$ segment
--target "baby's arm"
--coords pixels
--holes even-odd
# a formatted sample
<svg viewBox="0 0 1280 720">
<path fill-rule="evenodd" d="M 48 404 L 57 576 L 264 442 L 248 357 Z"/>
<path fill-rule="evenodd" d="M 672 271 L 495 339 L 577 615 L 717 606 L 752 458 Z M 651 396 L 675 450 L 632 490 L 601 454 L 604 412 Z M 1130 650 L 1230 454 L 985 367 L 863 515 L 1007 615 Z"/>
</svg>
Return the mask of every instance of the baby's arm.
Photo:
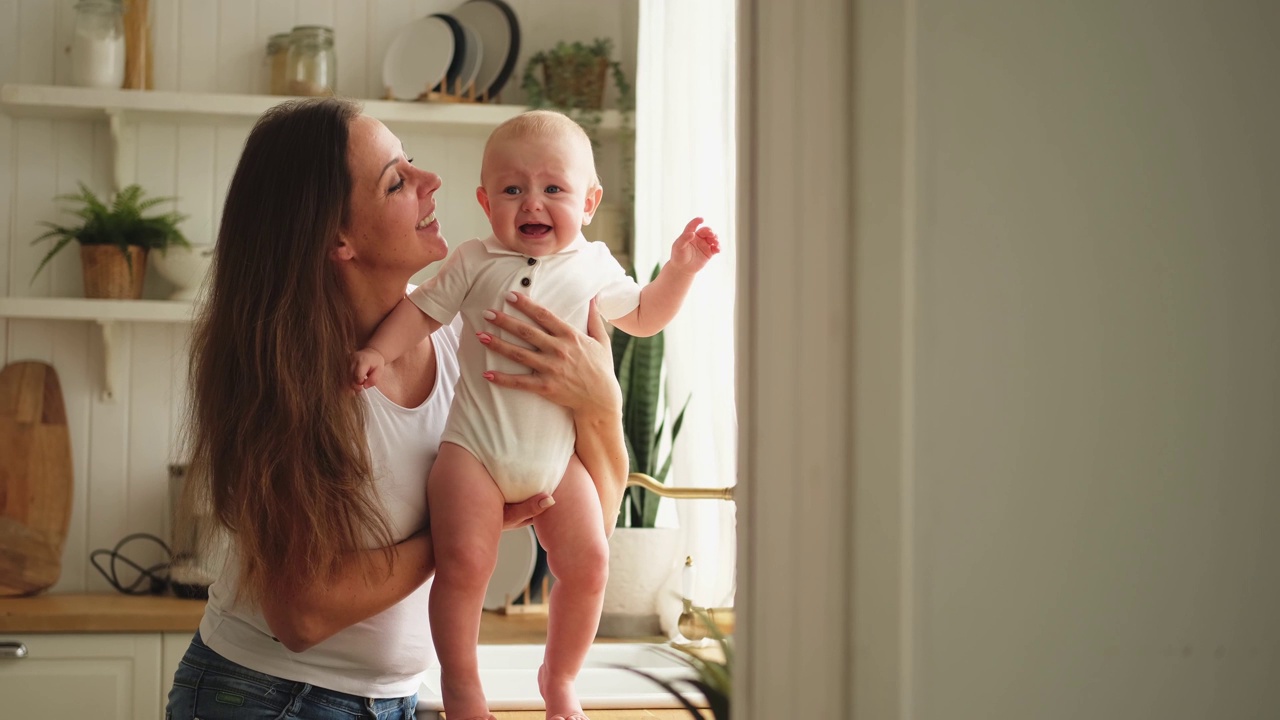
<svg viewBox="0 0 1280 720">
<path fill-rule="evenodd" d="M 368 388 L 376 385 L 379 372 L 385 365 L 394 361 L 439 328 L 441 324 L 416 306 L 406 297 L 401 299 L 392 311 L 379 325 L 366 347 L 356 352 L 353 357 L 352 366 L 354 381 L 358 388 Z"/>
<path fill-rule="evenodd" d="M 717 235 L 708 227 L 699 227 L 703 218 L 693 218 L 673 245 L 670 259 L 661 269 L 657 277 L 642 289 L 639 304 L 636 309 L 624 316 L 614 320 L 613 324 L 630 335 L 641 337 L 651 336 L 662 330 L 674 317 L 680 308 L 692 284 L 694 277 L 720 249 Z"/>
</svg>

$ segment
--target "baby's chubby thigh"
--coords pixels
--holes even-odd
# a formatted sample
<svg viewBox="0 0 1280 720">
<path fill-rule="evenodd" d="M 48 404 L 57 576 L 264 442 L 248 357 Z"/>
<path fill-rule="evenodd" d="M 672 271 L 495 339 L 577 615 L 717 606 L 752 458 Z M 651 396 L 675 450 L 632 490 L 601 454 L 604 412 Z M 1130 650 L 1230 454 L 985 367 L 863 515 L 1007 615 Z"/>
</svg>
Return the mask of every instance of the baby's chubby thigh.
<svg viewBox="0 0 1280 720">
<path fill-rule="evenodd" d="M 461 445 L 447 441 L 442 443 L 428 480 L 428 504 L 432 537 L 438 565 L 439 579 L 480 586 L 486 582 L 496 563 L 497 547 L 502 528 L 504 500 L 483 464 L 467 449 Z"/>
</svg>

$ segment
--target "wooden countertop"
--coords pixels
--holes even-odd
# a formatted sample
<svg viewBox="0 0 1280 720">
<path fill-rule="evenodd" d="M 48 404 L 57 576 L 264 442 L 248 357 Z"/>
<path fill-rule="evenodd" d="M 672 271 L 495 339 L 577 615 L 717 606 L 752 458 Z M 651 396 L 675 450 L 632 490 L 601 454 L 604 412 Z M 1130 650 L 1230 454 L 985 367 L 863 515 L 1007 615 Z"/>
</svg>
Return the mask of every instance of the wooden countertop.
<svg viewBox="0 0 1280 720">
<path fill-rule="evenodd" d="M 0 598 L 0 632 L 7 633 L 170 632 L 195 632 L 203 613 L 205 601 L 169 597 L 147 596 L 128 596 L 120 594 L 45 594 L 23 598 Z M 545 641 L 547 617 L 538 615 L 506 615 L 485 611 L 481 621 L 480 640 L 481 644 L 537 644 Z M 663 642 L 662 637 L 626 638 L 627 642 Z"/>
<path fill-rule="evenodd" d="M 127 632 L 195 632 L 203 613 L 205 601 L 153 596 L 130 596 L 118 594 L 44 594 L 32 597 L 0 598 L 0 632 L 18 633 Z"/>
</svg>

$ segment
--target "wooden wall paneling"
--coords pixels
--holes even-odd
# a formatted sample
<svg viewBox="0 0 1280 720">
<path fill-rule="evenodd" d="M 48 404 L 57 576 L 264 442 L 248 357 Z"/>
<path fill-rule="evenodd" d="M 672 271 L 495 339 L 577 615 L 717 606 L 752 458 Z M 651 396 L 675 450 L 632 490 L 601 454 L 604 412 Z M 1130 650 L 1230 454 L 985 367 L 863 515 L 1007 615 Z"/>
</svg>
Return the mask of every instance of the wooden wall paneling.
<svg viewBox="0 0 1280 720">
<path fill-rule="evenodd" d="M 74 28 L 76 12 L 74 8 L 77 0 L 57 0 L 54 4 L 53 67 L 53 83 L 58 84 L 71 84 L 71 65 L 70 48 L 74 35 Z"/>
<path fill-rule="evenodd" d="M 215 92 L 217 88 L 218 62 L 218 34 L 210 30 L 218 27 L 218 5 L 204 0 L 182 0 L 179 16 L 179 37 L 178 90 L 189 92 Z"/>
<path fill-rule="evenodd" d="M 476 197 L 476 189 L 479 184 L 480 160 L 489 132 L 482 130 L 460 131 L 455 134 L 441 137 L 432 146 L 441 149 L 443 153 L 432 153 L 436 157 L 441 157 L 444 161 L 439 171 L 443 179 L 442 191 L 448 202 L 447 208 L 455 228 L 449 236 L 454 246 L 469 238 L 487 236 L 491 231 L 490 225 Z M 419 166 L 432 168 L 419 162 Z"/>
<path fill-rule="evenodd" d="M 14 218 L 12 208 L 17 170 L 15 153 L 16 129 L 14 120 L 6 115 L 0 115 L 0 295 L 7 295 L 13 283 L 12 275 L 13 265 L 11 258 L 13 225 Z M 19 64 L 19 1 L 7 0 L 0 4 L 0 82 L 13 82 L 18 80 Z M 0 319 L 0 361 L 7 364 L 9 321 Z"/>
<path fill-rule="evenodd" d="M 39 222 L 59 220 L 53 199 L 57 192 L 57 170 L 51 159 L 55 157 L 53 121 L 41 119 L 20 119 L 15 124 L 15 162 L 21 177 L 16 179 L 13 210 L 14 215 L 11 256 L 11 278 L 10 295 L 21 297 L 47 297 L 51 289 L 51 274 L 48 267 L 33 279 L 33 275 L 40 260 L 52 246 L 52 240 L 33 245 L 32 241 L 44 232 Z M 64 252 L 77 252 L 76 247 L 69 247 Z"/>
<path fill-rule="evenodd" d="M 25 83 L 48 84 L 52 83 L 54 78 L 55 16 L 56 5 L 46 0 L 20 0 L 17 25 L 19 42 L 18 53 L 18 72 L 17 81 Z"/>
<path fill-rule="evenodd" d="M 237 124 L 235 125 L 219 125 L 215 129 L 213 176 L 214 184 L 213 228 L 219 227 L 226 193 L 232 178 L 251 125 L 247 124 Z"/>
<path fill-rule="evenodd" d="M 115 144 L 112 138 L 108 125 L 104 123 L 91 123 L 91 128 L 93 161 L 87 184 L 96 191 L 111 192 L 114 188 Z M 132 134 L 136 135 L 136 127 L 126 130 Z"/>
<path fill-rule="evenodd" d="M 259 38 L 257 30 L 255 0 L 220 0 L 217 5 L 216 92 L 249 94 L 265 92 L 266 84 L 265 47 L 266 37 Z"/>
<path fill-rule="evenodd" d="M 89 440 L 89 472 L 86 480 L 88 487 L 86 503 L 88 522 L 86 535 L 87 549 L 112 548 L 132 530 L 128 524 L 128 416 L 131 404 L 131 373 L 124 370 L 131 366 L 133 351 L 132 337 L 135 324 L 118 322 L 114 327 L 115 361 L 122 372 L 118 373 L 114 401 L 104 401 L 101 397 L 102 388 L 101 372 L 103 353 L 100 335 L 95 338 L 92 362 L 95 369 L 93 379 L 88 388 L 91 399 L 90 420 L 92 427 Z M 87 575 L 86 592 L 107 592 L 112 590 L 109 584 L 92 570 Z"/>
<path fill-rule="evenodd" d="M 385 0 L 368 4 L 367 26 L 367 39 L 368 49 L 366 55 L 365 75 L 367 79 L 366 92 L 368 98 L 380 98 L 384 96 L 385 90 L 381 71 L 383 59 L 386 49 L 402 27 L 414 18 L 414 9 L 410 0 Z"/>
<path fill-rule="evenodd" d="M 13 215 L 11 211 L 16 171 L 14 149 L 15 139 L 15 123 L 8 115 L 0 115 L 0 295 L 7 295 L 12 282 L 11 242 Z M 17 79 L 18 65 L 18 2 L 13 2 L 0 3 L 0 82 L 10 82 Z M 8 322 L 0 319 L 0 360 L 4 360 L 7 343 Z"/>
<path fill-rule="evenodd" d="M 137 139 L 135 165 L 136 169 L 135 182 L 141 186 L 147 198 L 174 197 L 176 190 L 177 146 L 177 126 L 171 123 L 140 123 L 137 128 Z M 172 290 L 171 284 L 155 271 L 153 264 L 145 276 L 144 298 L 165 298 Z M 169 212 L 174 206 L 171 202 L 154 207 L 152 213 Z"/>
<path fill-rule="evenodd" d="M 216 191 L 214 174 L 215 128 L 211 125 L 184 125 L 177 126 L 176 184 L 177 208 L 189 217 L 182 226 L 184 233 L 192 243 L 209 243 L 215 240 L 216 228 L 213 223 L 215 205 L 220 202 L 221 197 Z"/>
<path fill-rule="evenodd" d="M 95 363 L 92 348 L 98 330 L 96 324 L 77 321 L 55 321 L 47 324 L 46 330 L 53 338 L 53 364 L 57 371 L 61 385 L 71 439 L 73 479 L 72 512 L 62 559 L 62 571 L 58 582 L 51 588 L 51 592 L 84 592 L 88 573 L 96 574 L 88 563 L 87 537 L 89 509 L 87 504 L 89 475 L 89 444 L 92 427 L 90 421 L 94 379 L 101 370 Z"/>
<path fill-rule="evenodd" d="M 337 94 L 355 98 L 373 98 L 379 94 L 380 86 L 369 86 L 365 69 L 371 65 L 370 55 L 375 55 L 380 69 L 383 46 L 371 46 L 368 40 L 368 9 L 360 3 L 338 2 L 334 4 L 333 21 L 337 62 Z"/>
<path fill-rule="evenodd" d="M 79 182 L 92 186 L 92 171 L 94 162 L 93 143 L 93 123 L 86 121 L 60 121 L 53 123 L 54 141 L 56 156 L 56 195 L 79 193 Z M 57 297 L 83 297 L 83 272 L 77 243 L 72 243 L 57 255 L 43 272 L 50 273 L 50 295 Z M 64 210 L 76 204 L 57 200 L 51 195 L 46 202 L 55 206 L 51 210 L 55 221 L 61 224 L 78 223 L 79 219 Z M 46 251 L 53 246 L 46 241 L 37 246 Z M 101 192 L 106 188 L 95 188 L 95 192 Z"/>
<path fill-rule="evenodd" d="M 294 25 L 299 24 L 294 20 L 297 16 L 296 7 L 292 2 L 261 2 L 256 2 L 256 37 L 260 39 L 263 52 L 265 55 L 266 41 L 271 35 L 284 32 L 289 32 Z M 342 3 L 346 5 L 360 6 L 362 11 L 364 3 Z"/>
<path fill-rule="evenodd" d="M 334 0 L 296 0 L 296 25 L 321 25 L 334 27 L 335 13 Z M 356 3 L 344 2 L 345 5 L 359 5 Z"/>
<path fill-rule="evenodd" d="M 170 380 L 173 362 L 170 327 L 163 323 L 139 323 L 133 326 L 132 359 L 128 367 L 130 391 L 127 442 L 127 485 L 126 527 L 128 533 L 143 532 L 165 539 L 168 512 L 167 467 L 170 453 L 168 446 L 170 419 Z M 130 558 L 147 567 L 167 560 L 162 552 L 154 543 L 144 542 L 128 554 Z"/>
<path fill-rule="evenodd" d="M 180 35 L 180 13 L 179 0 L 150 0 L 150 4 L 154 62 L 153 71 L 154 90 L 176 91 L 179 86 L 179 68 L 182 43 Z"/>
</svg>

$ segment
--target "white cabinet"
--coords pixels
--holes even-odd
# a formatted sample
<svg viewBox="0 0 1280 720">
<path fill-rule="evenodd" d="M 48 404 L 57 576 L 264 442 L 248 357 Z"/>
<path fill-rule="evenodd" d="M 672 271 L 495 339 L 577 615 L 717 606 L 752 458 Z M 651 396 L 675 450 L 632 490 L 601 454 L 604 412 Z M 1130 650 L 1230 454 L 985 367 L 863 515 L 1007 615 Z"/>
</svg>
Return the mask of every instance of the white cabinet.
<svg viewBox="0 0 1280 720">
<path fill-rule="evenodd" d="M 7 651 L 0 658 L 0 715 L 6 718 L 49 718 L 53 720 L 90 717 L 106 720 L 158 720 L 162 715 L 161 690 L 161 633 L 129 634 L 0 634 L 0 643 Z M 18 645 L 26 648 L 25 657 L 18 657 L 11 649 Z"/>
<path fill-rule="evenodd" d="M 192 640 L 194 632 L 165 632 L 162 637 L 160 676 L 160 704 L 162 709 L 167 703 L 169 693 L 172 687 L 174 675 L 180 661 L 186 652 Z"/>
</svg>

